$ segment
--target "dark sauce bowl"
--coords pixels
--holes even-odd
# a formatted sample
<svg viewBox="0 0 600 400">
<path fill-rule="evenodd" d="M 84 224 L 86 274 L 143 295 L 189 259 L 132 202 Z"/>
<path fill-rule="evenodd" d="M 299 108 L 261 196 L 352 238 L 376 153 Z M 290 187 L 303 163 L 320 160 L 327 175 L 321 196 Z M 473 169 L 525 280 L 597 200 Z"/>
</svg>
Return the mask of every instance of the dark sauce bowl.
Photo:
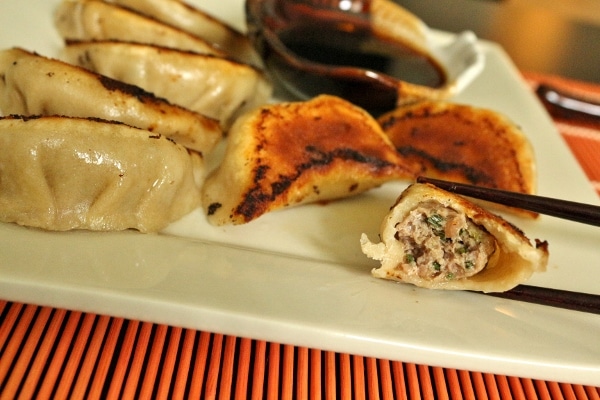
<svg viewBox="0 0 600 400">
<path fill-rule="evenodd" d="M 274 81 L 299 99 L 308 99 L 320 94 L 329 94 L 341 97 L 374 113 L 379 113 L 422 99 L 447 99 L 458 93 L 472 81 L 483 68 L 484 58 L 474 34 L 466 32 L 442 43 L 433 38 L 429 30 L 420 19 L 389 0 L 245 0 L 248 34 Z"/>
</svg>

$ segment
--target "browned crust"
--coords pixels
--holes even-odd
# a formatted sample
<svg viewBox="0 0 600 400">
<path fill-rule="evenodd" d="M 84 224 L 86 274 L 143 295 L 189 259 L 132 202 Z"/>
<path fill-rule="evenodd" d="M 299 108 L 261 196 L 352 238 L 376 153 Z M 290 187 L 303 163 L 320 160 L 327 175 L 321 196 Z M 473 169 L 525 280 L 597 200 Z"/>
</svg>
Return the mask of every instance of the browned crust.
<svg viewBox="0 0 600 400">
<path fill-rule="evenodd" d="M 490 110 L 464 105 L 428 101 L 400 108 L 381 116 L 378 121 L 404 159 L 417 167 L 421 175 L 441 179 L 530 194 L 536 192 L 536 177 L 534 155 L 529 142 L 518 127 L 501 114 Z M 537 214 L 518 212 L 533 216 Z"/>
<path fill-rule="evenodd" d="M 215 197 L 209 193 L 214 188 L 204 188 L 211 198 L 205 205 L 209 216 L 219 212 L 228 214 L 227 218 L 236 223 L 248 222 L 269 211 L 301 203 L 329 200 L 353 195 L 391 180 L 399 179 L 412 180 L 416 175 L 398 154 L 375 120 L 365 111 L 337 97 L 324 95 L 306 102 L 291 102 L 265 106 L 248 115 L 231 130 L 229 139 L 236 141 L 238 155 L 225 155 L 225 163 L 229 162 L 231 157 L 243 157 L 244 188 L 233 206 L 225 206 L 224 194 Z M 243 151 L 237 142 L 240 136 L 244 136 Z M 208 178 L 211 183 L 226 178 Z"/>
<path fill-rule="evenodd" d="M 253 184 L 246 192 L 242 201 L 235 211 L 247 221 L 264 212 L 277 198 L 287 198 L 294 186 L 310 185 L 311 175 L 318 174 L 324 176 L 335 171 L 337 163 L 348 164 L 347 174 L 365 174 L 374 178 L 391 177 L 402 177 L 406 178 L 414 176 L 383 139 L 372 134 L 372 128 L 365 115 L 349 113 L 345 104 L 330 96 L 311 103 L 310 107 L 297 103 L 288 103 L 280 107 L 262 108 L 261 117 L 256 123 L 256 152 L 259 156 L 255 158 L 252 172 Z M 347 188 L 348 195 L 357 189 L 358 184 L 353 184 Z M 312 189 L 318 191 L 318 186 Z"/>
</svg>

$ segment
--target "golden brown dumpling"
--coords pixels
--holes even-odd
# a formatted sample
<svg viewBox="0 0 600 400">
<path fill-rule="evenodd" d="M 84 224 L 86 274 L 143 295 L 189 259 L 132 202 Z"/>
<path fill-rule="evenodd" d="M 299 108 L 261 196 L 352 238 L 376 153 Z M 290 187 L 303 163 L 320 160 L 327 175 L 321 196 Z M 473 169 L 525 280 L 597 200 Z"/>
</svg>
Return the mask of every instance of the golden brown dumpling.
<svg viewBox="0 0 600 400">
<path fill-rule="evenodd" d="M 374 119 L 365 111 L 338 97 L 323 95 L 309 101 L 274 104 L 261 107 L 240 117 L 234 124 L 228 135 L 227 146 L 222 164 L 209 175 L 203 188 L 203 204 L 210 222 L 216 225 L 246 223 L 270 211 L 305 203 L 335 199 L 355 195 L 388 181 L 399 179 L 412 179 L 415 175 L 404 164 Z"/>
<path fill-rule="evenodd" d="M 537 181 L 535 159 L 533 149 L 525 135 L 518 126 L 502 114 L 488 109 L 445 102 L 421 101 L 389 112 L 379 117 L 378 121 L 399 152 L 406 160 L 418 166 L 421 175 L 434 178 L 530 194 L 535 194 Z M 521 215 L 534 217 L 538 214 L 523 210 L 509 209 Z"/>
<path fill-rule="evenodd" d="M 382 223 L 380 234 L 381 242 L 372 244 L 364 233 L 361 238 L 362 251 L 369 257 L 381 261 L 381 266 L 371 271 L 375 277 L 400 281 L 431 289 L 470 290 L 488 292 L 504 292 L 525 281 L 535 272 L 545 272 L 548 258 L 548 243 L 538 241 L 533 245 L 521 231 L 503 219 L 474 204 L 462 197 L 445 191 L 429 184 L 413 184 L 403 192 Z"/>
<path fill-rule="evenodd" d="M 0 221 L 51 230 L 87 229 L 100 231 L 134 229 L 144 232 L 156 232 L 199 206 L 201 184 L 204 166 L 201 157 L 161 135 L 114 122 L 91 119 L 60 117 L 11 117 L 0 118 Z"/>
</svg>

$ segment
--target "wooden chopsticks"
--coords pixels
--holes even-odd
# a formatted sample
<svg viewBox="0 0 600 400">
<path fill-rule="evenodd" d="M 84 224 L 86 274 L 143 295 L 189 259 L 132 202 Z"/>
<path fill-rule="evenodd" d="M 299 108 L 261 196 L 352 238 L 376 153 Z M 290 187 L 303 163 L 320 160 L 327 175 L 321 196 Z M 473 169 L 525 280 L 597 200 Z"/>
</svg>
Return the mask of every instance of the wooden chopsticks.
<svg viewBox="0 0 600 400">
<path fill-rule="evenodd" d="M 568 291 L 551 288 L 547 288 L 525 285 L 519 285 L 505 292 L 496 292 L 484 293 L 490 296 L 532 303 L 583 312 L 596 314 L 600 314 L 600 296 L 592 294 Z"/>
<path fill-rule="evenodd" d="M 536 91 L 537 96 L 550 114 L 555 118 L 577 122 L 590 123 L 594 125 L 600 124 L 600 103 L 596 103 L 591 100 L 562 91 L 545 84 L 540 84 Z"/>
<path fill-rule="evenodd" d="M 507 191 L 466 184 L 458 183 L 423 177 L 418 177 L 416 182 L 423 183 L 429 183 L 450 192 L 515 208 L 519 208 L 539 213 L 595 226 L 600 226 L 600 206 L 599 206 L 540 196 Z"/>
<path fill-rule="evenodd" d="M 600 226 L 600 207 L 592 205 L 532 195 L 511 192 L 507 191 L 451 182 L 423 177 L 419 177 L 416 182 L 423 183 L 429 183 L 447 191 L 466 196 L 509 206 L 516 207 L 544 214 L 597 226 Z M 600 314 L 600 295 L 523 285 L 519 285 L 509 291 L 498 293 L 486 293 L 487 295 L 572 310 L 589 313 Z"/>
</svg>

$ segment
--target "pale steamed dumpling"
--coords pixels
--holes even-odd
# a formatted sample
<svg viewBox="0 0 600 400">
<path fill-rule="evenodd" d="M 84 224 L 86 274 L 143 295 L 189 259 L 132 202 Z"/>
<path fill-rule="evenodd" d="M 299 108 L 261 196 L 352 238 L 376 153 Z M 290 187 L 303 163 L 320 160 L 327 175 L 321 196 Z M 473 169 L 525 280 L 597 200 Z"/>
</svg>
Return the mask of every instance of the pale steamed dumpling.
<svg viewBox="0 0 600 400">
<path fill-rule="evenodd" d="M 243 34 L 223 21 L 218 19 L 202 10 L 196 8 L 180 0 L 106 0 L 109 2 L 133 10 L 198 37 L 215 44 L 219 48 L 235 59 L 257 65 L 261 64 L 260 58 L 255 51 L 247 36 Z"/>
<path fill-rule="evenodd" d="M 95 72 L 145 89 L 176 104 L 220 121 L 223 127 L 228 127 L 234 118 L 246 111 L 266 103 L 272 93 L 271 85 L 262 71 L 247 64 L 239 63 L 229 59 L 171 49 L 150 45 L 109 41 L 95 42 L 69 42 L 63 52 L 62 58 L 69 63 L 76 64 Z"/>
<path fill-rule="evenodd" d="M 106 2 L 93 0 L 64 0 L 55 11 L 55 25 L 60 35 L 67 40 L 116 40 L 155 44 L 162 46 L 175 48 L 202 53 L 224 56 L 225 52 L 217 48 L 207 41 L 176 28 L 170 26 L 130 10 Z"/>
<path fill-rule="evenodd" d="M 156 232 L 200 205 L 199 187 L 203 178 L 203 161 L 197 153 L 191 152 L 163 136 L 118 123 L 91 119 L 60 117 L 6 117 L 0 119 L 0 221 L 51 230 L 87 229 L 100 231 L 134 229 L 144 232 Z"/>
</svg>

